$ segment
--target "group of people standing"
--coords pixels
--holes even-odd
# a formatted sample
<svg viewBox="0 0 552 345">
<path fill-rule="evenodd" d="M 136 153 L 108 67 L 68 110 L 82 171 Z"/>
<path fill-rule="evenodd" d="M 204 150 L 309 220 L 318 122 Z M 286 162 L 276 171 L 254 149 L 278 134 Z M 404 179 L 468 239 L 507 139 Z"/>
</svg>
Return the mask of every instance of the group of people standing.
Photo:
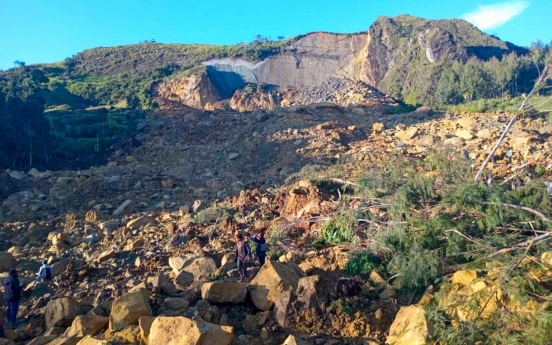
<svg viewBox="0 0 552 345">
<path fill-rule="evenodd" d="M 240 282 L 245 280 L 247 267 L 252 258 L 252 252 L 250 247 L 248 241 L 250 241 L 256 244 L 256 255 L 259 261 L 260 268 L 264 265 L 266 258 L 268 249 L 268 245 L 264 236 L 265 235 L 264 230 L 260 230 L 256 235 L 249 237 L 244 237 L 240 232 L 236 236 L 236 253 L 235 260 L 240 278 Z"/>
<path fill-rule="evenodd" d="M 244 281 L 246 277 L 246 272 L 248 264 L 252 259 L 252 253 L 251 248 L 248 242 L 250 241 L 256 244 L 256 248 L 255 253 L 259 261 L 260 268 L 264 265 L 267 256 L 268 246 L 266 242 L 264 230 L 260 230 L 256 235 L 249 237 L 245 237 L 240 233 L 236 235 L 236 256 L 235 261 L 240 277 L 240 281 Z M 4 281 L 4 295 L 6 306 L 7 327 L 14 327 L 18 324 L 16 319 L 24 284 L 19 280 L 17 270 L 13 268 L 9 270 L 8 276 Z M 36 278 L 37 282 L 51 281 L 55 283 L 52 278 L 52 270 L 47 261 L 43 260 L 42 264 Z M 1 336 L 2 326 L 0 323 L 0 338 Z"/>
<path fill-rule="evenodd" d="M 19 279 L 17 270 L 13 268 L 8 271 L 8 276 L 4 281 L 4 297 L 6 305 L 6 319 L 8 327 L 15 327 L 17 324 L 17 314 L 19 307 L 19 303 L 24 284 Z M 36 279 L 39 282 L 52 281 L 52 271 L 51 267 L 46 260 L 43 260 Z"/>
</svg>

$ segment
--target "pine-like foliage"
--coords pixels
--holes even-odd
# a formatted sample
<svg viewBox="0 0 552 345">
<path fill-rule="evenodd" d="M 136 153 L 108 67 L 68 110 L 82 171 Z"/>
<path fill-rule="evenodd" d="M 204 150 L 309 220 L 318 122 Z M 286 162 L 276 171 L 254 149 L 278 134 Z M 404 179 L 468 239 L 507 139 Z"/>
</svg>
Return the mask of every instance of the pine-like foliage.
<svg viewBox="0 0 552 345">
<path fill-rule="evenodd" d="M 449 152 L 430 152 L 424 160 L 404 160 L 400 162 L 388 162 L 359 180 L 356 192 L 357 196 L 365 199 L 367 205 L 385 205 L 386 216 L 377 218 L 380 222 L 377 227 L 371 226 L 367 236 L 375 239 L 370 255 L 358 253 L 352 256 L 349 263 L 351 273 L 367 274 L 369 270 L 378 270 L 399 288 L 422 291 L 429 285 L 440 286 L 436 300 L 445 298 L 454 287 L 443 278 L 449 273 L 465 267 L 488 273 L 488 278 L 483 274 L 486 283 L 494 287 L 481 292 L 479 298 L 456 302 L 472 311 L 469 321 L 460 319 L 446 307 L 433 305 L 426 310 L 435 330 L 435 340 L 440 344 L 551 344 L 552 324 L 552 279 L 551 268 L 538 262 L 541 254 L 551 248 L 544 241 L 512 251 L 512 247 L 546 231 L 552 226 L 534 213 L 520 208 L 526 207 L 542 213 L 549 218 L 552 211 L 551 198 L 542 179 L 537 179 L 512 191 L 508 185 L 474 185 L 471 181 L 471 169 L 466 161 Z M 495 298 L 500 300 L 492 314 L 482 316 L 485 300 Z M 519 258 L 525 254 L 525 261 Z M 493 291 L 501 296 L 493 296 Z"/>
</svg>

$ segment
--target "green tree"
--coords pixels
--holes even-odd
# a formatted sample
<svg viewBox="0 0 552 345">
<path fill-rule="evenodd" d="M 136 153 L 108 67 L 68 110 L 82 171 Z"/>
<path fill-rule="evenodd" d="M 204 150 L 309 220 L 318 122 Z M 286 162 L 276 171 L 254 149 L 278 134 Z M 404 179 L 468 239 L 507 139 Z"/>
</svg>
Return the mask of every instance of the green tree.
<svg viewBox="0 0 552 345">
<path fill-rule="evenodd" d="M 445 69 L 441 75 L 437 87 L 436 92 L 437 102 L 440 104 L 459 104 L 462 100 L 462 95 L 459 88 L 459 76 L 451 69 Z"/>
<path fill-rule="evenodd" d="M 132 94 L 126 97 L 127 107 L 128 108 L 132 110 L 136 110 L 136 109 L 140 108 L 140 99 L 134 94 Z"/>
</svg>

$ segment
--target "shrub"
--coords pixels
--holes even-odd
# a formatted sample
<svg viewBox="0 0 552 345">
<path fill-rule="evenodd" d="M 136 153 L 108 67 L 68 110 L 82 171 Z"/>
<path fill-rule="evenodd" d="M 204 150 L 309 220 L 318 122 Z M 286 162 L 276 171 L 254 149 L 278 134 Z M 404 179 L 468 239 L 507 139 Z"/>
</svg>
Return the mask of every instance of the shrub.
<svg viewBox="0 0 552 345">
<path fill-rule="evenodd" d="M 376 255 L 371 251 L 360 251 L 352 254 L 347 263 L 345 269 L 347 273 L 352 275 L 367 274 L 375 270 L 381 272 L 383 271 L 382 259 Z"/>
<path fill-rule="evenodd" d="M 355 242 L 357 238 L 354 230 L 356 226 L 356 219 L 352 213 L 338 215 L 332 219 L 323 226 L 321 230 L 321 242 L 328 244 L 338 244 L 346 242 Z"/>
<path fill-rule="evenodd" d="M 207 208 L 198 212 L 194 219 L 196 223 L 203 224 L 209 224 L 230 216 L 235 212 L 234 210 L 229 208 L 216 206 L 214 207 Z"/>
<path fill-rule="evenodd" d="M 441 266 L 439 252 L 427 250 L 415 243 L 408 252 L 399 252 L 394 255 L 387 266 L 389 273 L 396 276 L 395 284 L 404 289 L 411 289 L 422 288 L 433 284 L 440 275 L 441 271 Z"/>
</svg>

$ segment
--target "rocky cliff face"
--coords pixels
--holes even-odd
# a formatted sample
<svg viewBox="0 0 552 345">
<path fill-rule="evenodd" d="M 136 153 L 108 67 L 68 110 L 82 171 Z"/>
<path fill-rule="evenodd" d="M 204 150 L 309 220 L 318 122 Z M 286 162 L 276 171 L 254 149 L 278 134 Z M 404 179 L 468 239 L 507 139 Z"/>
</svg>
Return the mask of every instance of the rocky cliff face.
<svg viewBox="0 0 552 345">
<path fill-rule="evenodd" d="M 208 66 L 209 76 L 217 86 L 223 95 L 230 96 L 238 89 L 242 88 L 247 83 L 263 84 L 279 88 L 293 87 L 298 88 L 308 87 L 319 84 L 331 77 L 338 77 L 354 79 L 360 70 L 351 68 L 351 62 L 362 49 L 366 42 L 366 34 L 344 35 L 318 32 L 300 38 L 286 47 L 282 53 L 256 64 L 242 60 L 220 59 L 205 61 L 204 65 Z"/>
<path fill-rule="evenodd" d="M 276 92 L 293 89 L 297 90 L 318 87 L 325 84 L 331 78 L 345 79 L 362 82 L 388 93 L 392 92 L 393 85 L 410 84 L 413 79 L 429 75 L 433 65 L 455 60 L 464 61 L 472 56 L 483 59 L 521 49 L 483 33 L 464 20 L 442 20 L 432 21 L 404 15 L 392 18 L 380 17 L 366 33 L 349 34 L 313 33 L 294 39 L 277 54 L 257 63 L 229 58 L 208 60 L 201 63 L 207 67 L 207 76 L 170 79 L 158 85 L 157 94 L 161 99 L 180 100 L 187 105 L 200 108 L 217 99 L 231 99 L 237 90 L 243 89 L 248 84 L 264 84 L 266 89 Z M 262 108 L 266 105 L 271 108 L 279 103 L 274 94 L 268 99 L 266 95 L 261 99 L 248 102 Z M 242 109 L 243 101 L 233 100 L 230 105 Z M 244 98 L 241 93 L 238 98 Z"/>
<path fill-rule="evenodd" d="M 366 48 L 367 52 L 360 75 L 360 79 L 385 92 L 389 92 L 393 84 L 398 85 L 408 84 L 414 78 L 420 75 L 427 74 L 433 65 L 448 61 L 460 61 L 464 62 L 470 57 L 486 60 L 493 56 L 500 57 L 504 54 L 514 51 L 524 54 L 524 49 L 485 34 L 469 23 L 463 20 L 436 20 L 432 21 L 406 15 L 402 15 L 394 18 L 381 17 L 371 26 L 368 32 Z"/>
<path fill-rule="evenodd" d="M 221 100 L 218 89 L 214 85 L 210 78 L 204 73 L 196 75 L 184 76 L 169 79 L 155 86 L 154 87 L 154 97 L 160 102 L 162 107 L 169 108 L 169 104 L 180 103 L 190 107 L 199 108 L 205 108 L 209 105 L 217 102 Z"/>
</svg>

